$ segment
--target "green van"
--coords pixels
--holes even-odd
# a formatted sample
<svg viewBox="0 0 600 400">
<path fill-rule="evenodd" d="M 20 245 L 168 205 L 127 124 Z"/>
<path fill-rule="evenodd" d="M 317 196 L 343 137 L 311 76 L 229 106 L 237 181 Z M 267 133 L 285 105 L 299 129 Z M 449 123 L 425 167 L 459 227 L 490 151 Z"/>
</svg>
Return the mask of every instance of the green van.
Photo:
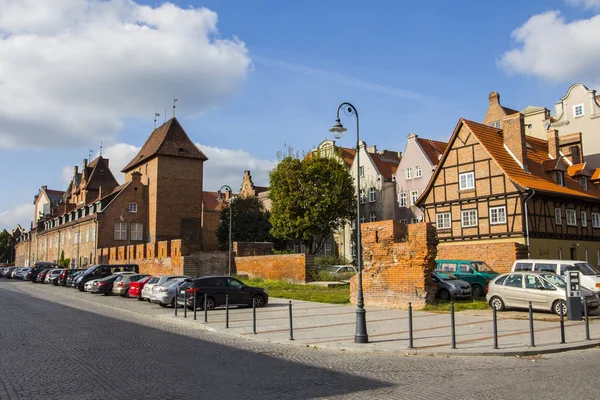
<svg viewBox="0 0 600 400">
<path fill-rule="evenodd" d="M 436 260 L 436 269 L 452 273 L 459 279 L 468 282 L 471 286 L 473 297 L 480 297 L 485 296 L 487 286 L 492 279 L 493 279 L 500 274 L 494 272 L 484 261 L 464 260 Z"/>
</svg>

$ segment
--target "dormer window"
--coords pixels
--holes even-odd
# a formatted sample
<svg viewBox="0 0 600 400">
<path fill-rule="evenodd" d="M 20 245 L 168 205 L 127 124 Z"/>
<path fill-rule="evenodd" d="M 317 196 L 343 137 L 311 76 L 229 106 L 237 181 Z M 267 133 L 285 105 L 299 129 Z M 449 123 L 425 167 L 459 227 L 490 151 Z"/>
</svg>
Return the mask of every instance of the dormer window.
<svg viewBox="0 0 600 400">
<path fill-rule="evenodd" d="M 557 184 L 561 186 L 564 186 L 564 176 L 562 171 L 557 171 L 556 174 L 557 180 Z"/>
<path fill-rule="evenodd" d="M 580 182 L 582 187 L 585 189 L 583 190 L 588 190 L 588 182 L 587 177 L 582 177 Z"/>
</svg>

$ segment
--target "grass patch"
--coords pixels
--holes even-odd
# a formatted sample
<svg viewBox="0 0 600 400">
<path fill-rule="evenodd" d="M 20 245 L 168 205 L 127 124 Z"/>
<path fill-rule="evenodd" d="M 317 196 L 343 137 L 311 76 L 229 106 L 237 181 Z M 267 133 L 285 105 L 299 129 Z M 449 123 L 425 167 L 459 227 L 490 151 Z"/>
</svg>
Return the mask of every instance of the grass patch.
<svg viewBox="0 0 600 400">
<path fill-rule="evenodd" d="M 485 298 L 486 297 L 473 297 L 472 299 L 460 300 L 454 300 L 454 305 L 455 311 L 470 310 L 484 310 L 489 309 L 489 306 Z M 424 307 L 422 311 L 446 312 L 450 312 L 450 301 L 446 301 L 438 300 L 436 304 L 429 304 Z"/>
<path fill-rule="evenodd" d="M 349 304 L 349 285 L 340 286 L 331 288 L 296 284 L 275 280 L 251 279 L 236 277 L 249 286 L 260 287 L 266 289 L 270 297 L 274 297 L 298 300 L 309 301 L 333 304 Z"/>
</svg>

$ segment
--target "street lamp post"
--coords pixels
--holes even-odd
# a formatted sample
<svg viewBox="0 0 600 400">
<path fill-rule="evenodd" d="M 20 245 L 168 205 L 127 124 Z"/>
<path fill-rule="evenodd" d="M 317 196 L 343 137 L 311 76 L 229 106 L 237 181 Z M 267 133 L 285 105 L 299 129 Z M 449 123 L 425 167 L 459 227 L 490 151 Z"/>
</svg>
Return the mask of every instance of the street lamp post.
<svg viewBox="0 0 600 400">
<path fill-rule="evenodd" d="M 129 217 L 127 221 L 125 221 L 124 214 L 125 210 L 129 215 L 130 218 L 131 214 L 131 213 L 128 207 L 124 207 L 122 211 L 120 216 L 119 219 L 121 222 L 126 222 L 127 227 L 126 229 L 126 233 L 128 241 L 127 252 L 127 261 L 129 264 L 130 258 L 131 233 L 130 228 L 130 219 Z"/>
<path fill-rule="evenodd" d="M 230 277 L 232 271 L 231 266 L 232 258 L 231 260 L 232 252 L 232 217 L 231 198 L 232 190 L 229 185 L 224 185 L 219 189 L 219 193 L 217 199 L 219 203 L 223 203 L 222 190 L 225 189 L 229 192 L 229 197 L 227 201 L 228 206 L 229 210 L 229 228 L 228 249 L 228 274 Z"/>
<path fill-rule="evenodd" d="M 335 139 L 340 139 L 347 130 L 342 124 L 340 120 L 340 110 L 344 110 L 345 114 L 349 116 L 354 115 L 356 118 L 356 133 L 357 137 L 356 156 L 356 171 L 357 193 L 356 234 L 356 247 L 358 274 L 358 285 L 355 335 L 354 339 L 355 343 L 368 343 L 368 338 L 366 320 L 366 311 L 364 308 L 364 303 L 362 277 L 362 258 L 360 218 L 360 164 L 359 160 L 360 148 L 359 123 L 359 116 L 355 107 L 348 102 L 344 102 L 338 107 L 337 111 L 335 125 L 329 130 L 334 133 Z"/>
</svg>

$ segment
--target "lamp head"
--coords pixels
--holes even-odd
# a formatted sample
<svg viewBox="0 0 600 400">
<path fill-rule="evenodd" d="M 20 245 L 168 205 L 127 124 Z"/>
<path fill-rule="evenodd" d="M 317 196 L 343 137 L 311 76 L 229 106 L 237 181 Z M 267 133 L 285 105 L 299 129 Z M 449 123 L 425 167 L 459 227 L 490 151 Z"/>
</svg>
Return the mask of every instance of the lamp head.
<svg viewBox="0 0 600 400">
<path fill-rule="evenodd" d="M 122 223 L 124 221 L 124 217 L 122 213 L 119 218 L 119 219 Z"/>
<path fill-rule="evenodd" d="M 336 139 L 338 139 L 342 137 L 344 132 L 348 131 L 347 130 L 342 124 L 339 118 L 337 118 L 334 125 L 330 130 L 330 132 L 333 132 Z"/>
</svg>

